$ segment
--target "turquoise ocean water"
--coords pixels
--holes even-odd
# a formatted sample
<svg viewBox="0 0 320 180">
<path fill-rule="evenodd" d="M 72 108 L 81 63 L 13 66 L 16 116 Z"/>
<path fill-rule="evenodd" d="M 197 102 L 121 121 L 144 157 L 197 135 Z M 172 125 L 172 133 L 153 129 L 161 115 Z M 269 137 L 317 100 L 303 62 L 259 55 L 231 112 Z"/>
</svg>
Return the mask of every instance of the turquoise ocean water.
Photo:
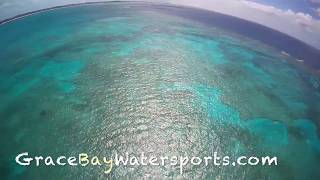
<svg viewBox="0 0 320 180">
<path fill-rule="evenodd" d="M 36 14 L 9 22 L 0 26 L 0 137 L 0 179 L 86 179 L 121 178 L 138 179 L 152 177 L 160 178 L 211 179 L 320 179 L 320 144 L 320 79 L 295 59 L 282 54 L 280 50 L 271 47 L 251 38 L 242 36 L 232 31 L 164 12 L 162 8 L 172 11 L 177 7 L 156 6 L 140 4 L 110 3 L 104 4 L 61 8 Z M 175 167 L 142 166 L 134 168 L 126 167 L 115 167 L 111 175 L 103 175 L 103 168 L 59 167 L 23 167 L 16 164 L 14 159 L 17 154 L 27 151 L 33 155 L 75 155 L 82 152 L 104 156 L 127 152 L 135 154 L 174 155 L 206 156 L 216 152 L 233 157 L 244 155 L 268 156 L 278 156 L 279 166 L 209 166 L 187 167 L 182 176 Z"/>
</svg>

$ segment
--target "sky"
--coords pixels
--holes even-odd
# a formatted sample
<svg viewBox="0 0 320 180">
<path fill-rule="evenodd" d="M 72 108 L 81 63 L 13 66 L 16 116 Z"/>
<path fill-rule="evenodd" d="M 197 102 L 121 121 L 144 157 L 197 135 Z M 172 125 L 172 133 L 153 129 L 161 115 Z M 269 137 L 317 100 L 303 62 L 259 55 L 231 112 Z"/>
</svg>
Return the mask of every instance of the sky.
<svg viewBox="0 0 320 180">
<path fill-rule="evenodd" d="M 143 0 L 145 1 L 171 3 L 172 4 L 196 7 L 234 16 L 261 24 L 289 35 L 307 43 L 308 44 L 320 49 L 320 0 Z M 98 0 L 0 0 L 0 20 L 12 17 L 16 15 L 32 11 L 59 5 L 63 5 L 73 3 L 80 3 L 94 1 L 100 1 Z"/>
</svg>

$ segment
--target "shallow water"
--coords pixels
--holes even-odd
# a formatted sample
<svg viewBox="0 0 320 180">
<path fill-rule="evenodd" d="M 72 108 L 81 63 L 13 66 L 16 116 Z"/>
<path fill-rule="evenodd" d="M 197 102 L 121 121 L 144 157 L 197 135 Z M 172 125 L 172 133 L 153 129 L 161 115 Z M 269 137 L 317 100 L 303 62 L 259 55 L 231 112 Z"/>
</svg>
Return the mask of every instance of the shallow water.
<svg viewBox="0 0 320 180">
<path fill-rule="evenodd" d="M 293 58 L 282 55 L 280 51 L 251 38 L 242 36 L 231 30 L 174 15 L 167 11 L 174 11 L 176 7 L 156 6 L 137 4 L 104 4 L 57 9 L 22 18 L 0 26 L 0 75 L 1 163 L 0 172 L 1 179 L 54 179 L 123 178 L 137 179 L 150 177 L 165 178 L 208 179 L 319 179 L 320 143 L 319 133 L 320 121 L 320 79 L 304 67 L 297 64 Z M 187 166 L 183 176 L 174 167 L 141 166 L 136 168 L 116 167 L 110 176 L 103 174 L 101 168 L 61 167 L 48 168 L 22 167 L 15 164 L 14 157 L 25 150 L 34 155 L 73 155 L 84 152 L 101 156 L 127 152 L 135 154 L 143 153 L 157 155 L 182 155 L 186 154 L 197 156 L 211 155 L 214 151 L 234 157 L 242 155 L 263 155 L 278 156 L 279 165 L 275 167 L 262 166 L 224 167 L 201 166 L 195 167 Z"/>
</svg>

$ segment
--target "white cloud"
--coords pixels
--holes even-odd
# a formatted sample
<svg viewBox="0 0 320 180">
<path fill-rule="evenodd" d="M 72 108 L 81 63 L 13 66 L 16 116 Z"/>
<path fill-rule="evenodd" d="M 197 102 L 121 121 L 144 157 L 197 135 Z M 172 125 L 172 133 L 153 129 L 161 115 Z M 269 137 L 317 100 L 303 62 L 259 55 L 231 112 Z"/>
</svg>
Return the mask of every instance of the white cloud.
<svg viewBox="0 0 320 180">
<path fill-rule="evenodd" d="M 291 21 L 295 23 L 308 31 L 314 31 L 320 30 L 320 29 L 314 29 L 313 26 L 319 26 L 320 21 L 315 19 L 310 15 L 305 13 L 299 12 L 296 13 L 290 9 L 286 10 L 284 10 L 278 9 L 272 6 L 270 6 L 259 4 L 254 2 L 246 1 L 241 1 L 249 7 L 252 8 L 259 10 L 262 12 L 269 14 L 270 14 L 276 17 L 280 17 L 288 20 L 288 22 L 292 22 Z"/>
</svg>

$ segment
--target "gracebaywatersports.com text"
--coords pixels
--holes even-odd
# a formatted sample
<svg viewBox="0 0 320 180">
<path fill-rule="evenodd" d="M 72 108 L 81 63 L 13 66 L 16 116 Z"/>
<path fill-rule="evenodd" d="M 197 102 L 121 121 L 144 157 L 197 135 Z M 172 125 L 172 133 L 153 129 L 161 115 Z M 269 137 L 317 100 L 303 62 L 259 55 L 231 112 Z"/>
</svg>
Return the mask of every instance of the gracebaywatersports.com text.
<svg viewBox="0 0 320 180">
<path fill-rule="evenodd" d="M 138 155 L 131 155 L 128 153 L 121 155 L 116 153 L 113 157 L 108 157 L 95 155 L 91 155 L 88 153 L 81 153 L 74 156 L 66 156 L 62 155 L 57 157 L 49 156 L 41 156 L 43 155 L 31 156 L 28 152 L 24 152 L 17 155 L 15 159 L 16 163 L 22 166 L 36 166 L 34 167 L 47 166 L 51 167 L 58 166 L 80 166 L 84 167 L 93 166 L 104 166 L 104 173 L 108 174 L 111 173 L 115 166 L 164 166 L 168 165 L 178 167 L 180 174 L 183 174 L 184 167 L 191 164 L 193 166 L 198 166 L 202 165 L 207 166 L 209 165 L 220 166 L 278 166 L 278 158 L 276 157 L 265 156 L 261 157 L 251 156 L 241 156 L 234 158 L 229 157 L 231 156 L 219 156 L 217 152 L 214 153 L 213 156 L 206 156 L 202 157 L 192 156 L 146 156 L 145 153 L 141 153 Z"/>
</svg>

